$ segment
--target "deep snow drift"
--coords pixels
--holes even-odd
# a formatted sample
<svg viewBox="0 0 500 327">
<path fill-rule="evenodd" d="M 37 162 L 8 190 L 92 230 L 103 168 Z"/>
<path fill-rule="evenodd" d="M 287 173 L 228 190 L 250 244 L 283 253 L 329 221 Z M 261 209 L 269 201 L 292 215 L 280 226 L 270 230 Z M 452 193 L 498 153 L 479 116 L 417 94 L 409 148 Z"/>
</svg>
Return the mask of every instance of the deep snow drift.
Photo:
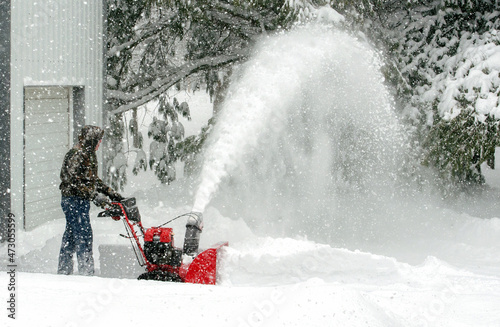
<svg viewBox="0 0 500 327">
<path fill-rule="evenodd" d="M 219 267 L 220 279 L 218 287 L 133 280 L 140 272 L 127 241 L 117 235 L 124 232 L 121 222 L 94 218 L 93 223 L 98 277 L 54 276 L 65 221 L 57 220 L 30 232 L 19 232 L 17 248 L 19 270 L 25 271 L 18 275 L 18 321 L 8 320 L 5 313 L 0 316 L 1 326 L 132 326 L 158 324 L 195 326 L 500 326 L 500 221 L 496 203 L 499 193 L 494 187 L 478 198 L 469 197 L 455 203 L 443 203 L 432 190 L 432 183 L 405 158 L 409 149 L 383 82 L 376 53 L 360 41 L 346 34 L 315 27 L 267 38 L 256 48 L 254 57 L 240 69 L 205 153 L 205 162 L 198 182 L 184 178 L 169 186 L 159 185 L 152 174 L 131 177 L 125 194 L 137 196 L 145 227 L 158 225 L 173 217 L 191 210 L 203 211 L 205 222 L 201 247 L 223 240 L 229 241 Z M 179 247 L 184 233 L 184 222 L 172 222 Z M 106 249 L 113 249 L 117 259 L 107 258 L 104 266 L 99 260 Z M 411 170 L 421 178 L 418 185 L 407 175 Z M 7 274 L 1 274 L 0 284 L 7 285 Z"/>
</svg>

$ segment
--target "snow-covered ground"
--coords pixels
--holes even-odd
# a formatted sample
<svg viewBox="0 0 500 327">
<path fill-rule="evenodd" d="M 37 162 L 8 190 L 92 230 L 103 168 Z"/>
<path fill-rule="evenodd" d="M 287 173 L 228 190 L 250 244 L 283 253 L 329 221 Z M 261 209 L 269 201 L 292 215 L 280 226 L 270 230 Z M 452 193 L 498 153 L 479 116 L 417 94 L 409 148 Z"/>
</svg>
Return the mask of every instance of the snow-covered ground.
<svg viewBox="0 0 500 327">
<path fill-rule="evenodd" d="M 321 130 L 311 138 L 312 148 L 319 146 L 321 157 L 312 152 L 312 159 L 299 155 L 293 161 L 275 162 L 277 152 L 288 150 L 286 144 L 275 147 L 277 138 L 304 128 L 288 109 L 295 108 L 293 83 L 282 88 L 277 84 L 270 86 L 242 73 L 243 83 L 238 86 L 248 92 L 235 92 L 229 103 L 237 103 L 248 115 L 243 122 L 232 118 L 233 130 L 216 130 L 227 147 L 243 156 L 238 158 L 231 154 L 224 158 L 235 161 L 241 166 L 218 172 L 221 186 L 181 178 L 170 185 L 161 185 L 150 172 L 134 176 L 130 173 L 125 195 L 136 197 L 145 227 L 155 226 L 191 210 L 203 184 L 221 195 L 208 202 L 213 193 L 203 199 L 205 227 L 201 239 L 202 248 L 219 241 L 228 241 L 220 260 L 218 285 L 212 286 L 135 280 L 141 270 L 127 241 L 118 235 L 124 232 L 123 223 L 96 217 L 98 209 L 91 210 L 97 276 L 91 277 L 56 275 L 58 254 L 65 222 L 61 218 L 28 232 L 18 231 L 16 243 L 17 269 L 16 320 L 7 317 L 9 275 L 3 271 L 0 275 L 0 285 L 4 308 L 0 318 L 0 326 L 133 326 L 158 325 L 181 326 L 432 326 L 500 326 L 500 207 L 497 203 L 500 195 L 500 174 L 486 170 L 486 177 L 491 189 L 479 198 L 469 197 L 466 202 L 450 204 L 418 192 L 397 196 L 385 190 L 391 185 L 385 178 L 384 167 L 367 177 L 362 170 L 353 170 L 363 181 L 369 193 L 342 184 L 345 193 L 333 195 L 325 191 L 323 177 L 305 171 L 289 178 L 307 193 L 286 192 L 291 184 L 282 185 L 276 175 L 260 171 L 256 174 L 248 168 L 256 157 L 263 168 L 284 164 L 289 170 L 306 165 L 322 173 L 323 163 L 334 158 L 322 144 L 326 142 Z M 358 60 L 362 60 L 365 47 L 342 35 L 332 39 L 319 33 L 284 36 L 263 46 L 263 55 L 250 62 L 251 71 L 271 77 L 265 82 L 297 82 L 300 88 L 309 90 L 308 109 L 313 112 L 332 102 L 348 106 L 344 113 L 350 119 L 351 127 L 363 131 L 366 126 L 393 136 L 394 131 L 383 126 L 391 117 L 384 106 L 384 94 L 375 84 L 378 74 L 357 80 L 358 70 L 370 75 Z M 210 115 L 210 105 L 205 93 L 189 98 L 194 124 L 184 123 L 188 134 L 195 134 Z M 318 58 L 327 63 L 333 58 L 334 67 L 318 65 L 315 69 L 327 72 L 317 83 L 312 83 L 313 75 L 304 66 L 294 75 L 271 76 L 266 70 L 293 71 L 290 67 L 305 65 L 312 68 Z M 339 67 L 350 68 L 354 74 L 336 71 L 341 78 L 332 91 L 340 89 L 337 99 L 326 96 L 315 102 L 325 85 L 330 85 L 329 73 Z M 182 245 L 185 221 L 176 220 L 171 225 L 176 232 L 177 247 Z M 250 145 L 240 148 L 230 146 L 233 132 Z M 1 270 L 6 269 L 6 244 L 0 246 Z M 301 153 L 300 142 L 292 136 L 293 154 Z M 232 166 L 208 164 L 207 173 Z M 277 116 L 263 118 L 271 102 Z M 388 145 L 382 139 L 367 151 Z M 307 216 L 308 210 L 321 209 L 313 212 L 326 216 Z M 305 112 L 300 118 L 318 123 Z M 262 133 L 267 149 L 256 139 Z M 314 113 L 320 121 L 327 118 L 319 111 Z M 148 116 L 144 113 L 144 123 L 142 128 L 147 130 Z M 252 89 L 258 96 L 252 100 L 242 101 L 253 96 Z M 381 97 L 371 102 L 374 92 Z M 376 113 L 362 113 L 367 107 Z M 363 95 L 358 92 L 357 87 L 366 89 Z M 346 117 L 339 113 L 337 123 Z M 292 121 L 292 127 L 279 124 Z M 211 144 L 218 151 L 216 138 Z M 347 80 L 351 86 L 341 88 Z M 384 122 L 375 122 L 382 115 Z M 222 185 L 228 177 L 232 182 Z M 383 155 L 390 157 L 389 149 Z"/>
<path fill-rule="evenodd" d="M 393 257 L 331 246 L 297 238 L 274 238 L 254 235 L 243 221 L 236 221 L 223 217 L 214 209 L 209 209 L 205 216 L 207 223 L 203 236 L 202 246 L 223 238 L 229 240 L 230 246 L 224 250 L 219 270 L 220 278 L 218 286 L 211 286 L 135 280 L 132 253 L 128 260 L 123 260 L 119 269 L 127 270 L 121 278 L 88 277 L 55 275 L 58 249 L 63 229 L 63 221 L 58 221 L 41 228 L 21 239 L 22 248 L 31 248 L 23 258 L 32 262 L 19 262 L 20 270 L 39 270 L 43 273 L 20 272 L 17 276 L 17 306 L 16 321 L 7 318 L 5 311 L 1 318 L 2 326 L 134 326 L 143 324 L 152 325 L 163 323 L 186 326 L 472 326 L 498 326 L 500 322 L 500 267 L 498 255 L 500 228 L 500 218 L 486 220 L 470 217 L 460 228 L 455 242 L 442 242 L 438 239 L 425 240 L 431 248 L 457 252 L 454 266 L 435 256 L 428 256 L 419 264 L 409 264 Z M 96 218 L 93 222 L 97 245 L 122 241 L 117 234 L 124 231 L 120 222 L 101 221 Z M 153 224 L 162 220 L 151 215 L 169 217 L 187 208 L 176 210 L 159 207 L 144 211 L 144 222 Z M 425 251 L 418 247 L 424 240 L 415 240 L 414 252 L 425 257 Z M 44 244 L 27 245 L 29 240 L 42 240 L 53 234 Z M 8 274 L 2 273 L 0 283 L 7 286 Z M 463 254 L 469 252 L 477 257 L 471 258 Z"/>
<path fill-rule="evenodd" d="M 207 286 L 140 281 L 125 279 L 88 278 L 79 276 L 65 277 L 53 275 L 21 273 L 18 278 L 19 288 L 17 321 L 7 321 L 3 326 L 126 326 L 165 324 L 187 326 L 433 326 L 498 326 L 500 316 L 498 311 L 500 287 L 498 278 L 473 274 L 451 267 L 436 259 L 430 259 L 416 268 L 398 263 L 390 258 L 344 250 L 325 249 L 313 244 L 306 244 L 309 251 L 286 259 L 291 270 L 283 277 L 293 281 L 292 275 L 297 271 L 304 280 L 297 278 L 291 283 L 282 283 L 280 274 L 268 276 L 266 283 L 261 284 L 260 269 L 267 270 L 272 269 L 272 257 L 262 260 L 246 253 L 236 259 L 252 261 L 255 266 L 252 276 L 259 276 L 256 281 L 249 279 L 242 285 L 230 283 L 228 279 L 219 286 Z M 309 269 L 312 260 L 307 260 L 310 254 L 331 254 L 330 259 L 336 259 L 347 265 L 347 270 L 335 261 L 338 271 L 318 274 Z M 288 241 L 276 240 L 282 245 Z M 274 285 L 267 285 L 272 280 Z M 298 246 L 294 241 L 288 242 Z"/>
</svg>

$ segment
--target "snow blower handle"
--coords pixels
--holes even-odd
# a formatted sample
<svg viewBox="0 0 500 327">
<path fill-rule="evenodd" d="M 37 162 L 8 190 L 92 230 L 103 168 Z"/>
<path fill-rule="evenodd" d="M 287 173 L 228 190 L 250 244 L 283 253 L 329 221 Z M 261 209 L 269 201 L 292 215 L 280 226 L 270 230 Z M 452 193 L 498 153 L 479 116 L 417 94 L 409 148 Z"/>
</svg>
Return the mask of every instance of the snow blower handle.
<svg viewBox="0 0 500 327">
<path fill-rule="evenodd" d="M 108 207 L 107 209 L 98 213 L 97 217 L 111 217 L 115 220 L 119 220 L 120 217 L 124 215 L 123 214 L 122 209 L 118 206 L 108 202 L 109 203 L 105 203 L 109 206 Z M 114 219 L 117 217 L 118 217 L 118 219 Z"/>
</svg>

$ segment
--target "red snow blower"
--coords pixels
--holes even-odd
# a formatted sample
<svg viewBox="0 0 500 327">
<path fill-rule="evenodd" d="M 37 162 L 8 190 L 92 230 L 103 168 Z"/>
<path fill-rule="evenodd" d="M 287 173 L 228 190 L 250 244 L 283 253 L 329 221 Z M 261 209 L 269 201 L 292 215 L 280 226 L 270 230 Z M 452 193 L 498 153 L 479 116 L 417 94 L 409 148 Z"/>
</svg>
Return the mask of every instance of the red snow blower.
<svg viewBox="0 0 500 327">
<path fill-rule="evenodd" d="M 137 279 L 196 283 L 201 284 L 216 284 L 217 278 L 217 261 L 220 248 L 229 244 L 225 242 L 220 242 L 203 251 L 199 252 L 199 239 L 203 227 L 202 214 L 194 212 L 187 213 L 176 217 L 159 226 L 145 229 L 142 225 L 140 213 L 136 204 L 136 199 L 132 197 L 118 202 L 109 203 L 105 211 L 99 212 L 98 217 L 111 217 L 115 220 L 122 220 L 128 235 L 120 235 L 130 240 L 139 264 L 145 267 L 147 271 L 139 276 Z M 164 226 L 173 221 L 183 217 L 188 217 L 183 249 L 175 248 L 173 229 Z"/>
</svg>

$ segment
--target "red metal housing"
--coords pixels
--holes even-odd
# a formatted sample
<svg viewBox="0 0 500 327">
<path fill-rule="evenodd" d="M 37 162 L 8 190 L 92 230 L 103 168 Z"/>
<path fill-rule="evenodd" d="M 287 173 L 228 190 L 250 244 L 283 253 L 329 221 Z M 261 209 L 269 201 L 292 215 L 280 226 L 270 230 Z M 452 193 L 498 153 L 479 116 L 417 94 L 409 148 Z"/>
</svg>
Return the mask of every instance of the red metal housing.
<svg viewBox="0 0 500 327">
<path fill-rule="evenodd" d="M 152 227 L 148 229 L 147 229 L 145 234 L 144 237 L 144 241 L 147 242 L 152 242 L 155 235 L 160 237 L 159 241 L 163 243 L 171 243 L 173 247 L 174 246 L 173 241 L 173 229 L 171 228 L 157 227 Z"/>
</svg>

